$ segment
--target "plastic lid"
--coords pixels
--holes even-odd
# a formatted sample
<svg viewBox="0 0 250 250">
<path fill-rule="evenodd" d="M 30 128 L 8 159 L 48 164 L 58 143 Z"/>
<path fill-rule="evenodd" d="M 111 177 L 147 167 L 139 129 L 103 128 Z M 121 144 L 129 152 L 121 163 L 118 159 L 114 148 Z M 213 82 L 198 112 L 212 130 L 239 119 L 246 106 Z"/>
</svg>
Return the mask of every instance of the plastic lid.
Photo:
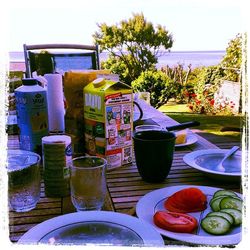
<svg viewBox="0 0 250 250">
<path fill-rule="evenodd" d="M 97 87 L 95 88 L 99 87 L 105 83 L 105 79 L 103 78 L 98 78 L 94 80 L 93 83 L 94 87 Z"/>
<path fill-rule="evenodd" d="M 26 78 L 22 79 L 22 81 L 23 85 L 27 85 L 25 86 L 30 85 L 37 85 L 38 83 L 38 81 L 36 79 L 32 78 Z"/>
</svg>

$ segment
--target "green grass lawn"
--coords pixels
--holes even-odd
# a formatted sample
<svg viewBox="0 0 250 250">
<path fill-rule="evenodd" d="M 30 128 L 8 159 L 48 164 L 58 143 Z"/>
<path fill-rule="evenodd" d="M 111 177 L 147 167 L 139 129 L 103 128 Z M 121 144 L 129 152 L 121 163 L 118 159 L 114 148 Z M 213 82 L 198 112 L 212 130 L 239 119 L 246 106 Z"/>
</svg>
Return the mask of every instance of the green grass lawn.
<svg viewBox="0 0 250 250">
<path fill-rule="evenodd" d="M 243 122 L 244 118 L 243 117 L 239 115 L 235 116 L 220 116 L 214 115 L 214 116 L 199 114 L 191 113 L 186 106 L 186 104 L 182 104 L 180 105 L 165 105 L 159 108 L 160 111 L 166 114 L 175 120 L 181 123 L 183 122 L 192 121 L 199 121 L 201 125 L 196 129 L 198 129 L 203 131 L 203 132 L 216 134 L 219 135 L 223 135 L 240 136 L 239 132 L 226 131 L 228 132 L 221 132 L 221 129 L 225 127 L 235 128 L 239 128 L 243 126 Z"/>
<path fill-rule="evenodd" d="M 179 104 L 177 105 L 164 105 L 159 108 L 160 111 L 164 113 L 190 113 L 190 109 L 187 106 L 187 104 Z"/>
</svg>

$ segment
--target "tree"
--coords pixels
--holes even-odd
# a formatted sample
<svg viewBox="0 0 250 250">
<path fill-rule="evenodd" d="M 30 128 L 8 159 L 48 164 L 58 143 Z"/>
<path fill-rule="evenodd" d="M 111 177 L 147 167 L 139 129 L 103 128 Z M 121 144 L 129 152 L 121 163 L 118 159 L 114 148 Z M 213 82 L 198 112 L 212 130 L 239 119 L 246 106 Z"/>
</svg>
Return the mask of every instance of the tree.
<svg viewBox="0 0 250 250">
<path fill-rule="evenodd" d="M 109 55 L 109 59 L 104 63 L 104 67 L 111 70 L 111 72 L 116 73 L 120 75 L 121 80 L 129 84 L 134 80 L 138 78 L 141 72 L 151 69 L 155 69 L 155 66 L 158 61 L 158 56 L 162 53 L 161 50 L 171 48 L 173 43 L 172 35 L 161 25 L 157 25 L 155 29 L 152 23 L 147 21 L 142 13 L 140 14 L 133 14 L 133 17 L 128 20 L 123 20 L 117 25 L 108 26 L 106 23 L 98 24 L 99 29 L 100 30 L 93 35 L 95 41 L 100 47 L 100 51 L 108 51 Z"/>
<path fill-rule="evenodd" d="M 227 80 L 235 81 L 239 81 L 240 74 L 242 65 L 242 36 L 241 34 L 237 34 L 235 38 L 230 41 L 227 48 L 226 49 L 226 54 L 223 58 L 220 64 L 220 65 L 224 70 L 225 77 L 223 77 Z"/>
</svg>

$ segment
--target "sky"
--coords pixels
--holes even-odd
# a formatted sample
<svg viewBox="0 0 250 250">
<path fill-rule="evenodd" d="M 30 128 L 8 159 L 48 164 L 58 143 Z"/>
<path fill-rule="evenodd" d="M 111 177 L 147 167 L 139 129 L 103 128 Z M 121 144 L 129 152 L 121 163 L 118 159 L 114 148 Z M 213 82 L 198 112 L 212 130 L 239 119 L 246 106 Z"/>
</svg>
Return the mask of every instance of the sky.
<svg viewBox="0 0 250 250">
<path fill-rule="evenodd" d="M 127 20 L 132 17 L 132 13 L 143 13 L 146 19 L 155 25 L 161 24 L 173 35 L 174 43 L 171 51 L 192 51 L 215 50 L 225 50 L 229 41 L 244 29 L 244 23 L 242 2 L 238 0 L 80 0 L 24 0 L 20 1 L 16 0 L 9 0 L 7 3 L 7 10 L 5 15 L 7 40 L 7 51 L 23 51 L 22 44 L 59 43 L 93 44 L 93 40 L 92 36 L 98 29 L 97 23 L 105 23 L 109 25 L 117 24 L 122 20 Z"/>
</svg>

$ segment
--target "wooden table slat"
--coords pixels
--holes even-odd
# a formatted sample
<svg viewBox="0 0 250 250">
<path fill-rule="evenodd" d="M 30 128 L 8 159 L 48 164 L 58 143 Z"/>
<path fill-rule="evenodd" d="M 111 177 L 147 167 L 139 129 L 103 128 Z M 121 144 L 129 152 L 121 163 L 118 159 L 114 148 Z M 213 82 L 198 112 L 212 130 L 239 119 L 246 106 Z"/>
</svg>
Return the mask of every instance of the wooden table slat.
<svg viewBox="0 0 250 250">
<path fill-rule="evenodd" d="M 24 232 L 25 232 L 33 227 L 37 225 L 37 223 L 32 223 L 28 224 L 28 223 L 26 224 L 16 225 L 10 226 L 10 234 L 13 235 L 17 235 L 17 234 L 19 235 Z M 51 217 L 52 216 L 48 217 L 50 216 L 46 217 L 46 219 L 50 219 Z"/>
<path fill-rule="evenodd" d="M 34 209 L 28 212 L 24 212 L 26 213 L 22 215 L 22 214 L 15 212 L 10 212 L 10 218 L 18 218 L 18 222 L 19 221 L 29 218 L 27 217 L 33 217 L 46 215 L 55 214 L 61 214 L 61 207 L 57 208 L 50 207 L 46 209 Z"/>
<path fill-rule="evenodd" d="M 110 187 L 109 190 L 111 194 L 111 196 L 113 192 L 124 191 L 131 191 L 131 195 L 134 189 L 134 191 L 138 190 L 142 190 L 144 189 L 146 190 L 150 190 L 167 187 L 167 186 L 184 185 L 195 185 L 210 186 L 214 186 L 229 189 L 235 189 L 239 191 L 239 187 L 240 185 L 236 183 L 229 183 L 221 182 L 219 185 L 217 182 L 213 182 L 205 177 L 203 178 L 193 178 L 193 180 L 190 176 L 190 178 L 182 179 L 182 182 L 178 179 L 169 182 L 164 184 L 147 184 L 147 185 L 140 183 L 134 183 L 130 185 L 126 185 L 126 187 L 124 184 L 119 186 L 120 185 L 113 185 L 113 187 Z"/>
<path fill-rule="evenodd" d="M 14 218 L 12 221 L 11 218 L 9 222 L 10 224 L 10 231 L 14 230 L 15 226 L 19 225 L 25 227 L 25 225 L 33 224 L 35 223 L 37 224 L 49 219 L 53 218 L 60 215 L 61 214 L 55 213 L 51 213 L 48 215 L 43 215 L 27 217 L 19 217 L 18 220 Z M 17 232 L 19 231 L 17 230 L 16 230 Z"/>
<path fill-rule="evenodd" d="M 112 176 L 113 177 L 108 179 L 108 183 L 118 182 L 129 181 L 141 180 L 139 173 L 135 174 L 125 174 L 121 177 L 118 176 L 120 175 Z M 172 171 L 169 173 L 167 178 L 170 179 L 183 177 L 188 176 L 189 178 L 191 172 L 193 176 L 204 176 L 204 174 L 200 172 L 194 171 L 181 171 L 175 170 L 177 171 Z"/>
</svg>

